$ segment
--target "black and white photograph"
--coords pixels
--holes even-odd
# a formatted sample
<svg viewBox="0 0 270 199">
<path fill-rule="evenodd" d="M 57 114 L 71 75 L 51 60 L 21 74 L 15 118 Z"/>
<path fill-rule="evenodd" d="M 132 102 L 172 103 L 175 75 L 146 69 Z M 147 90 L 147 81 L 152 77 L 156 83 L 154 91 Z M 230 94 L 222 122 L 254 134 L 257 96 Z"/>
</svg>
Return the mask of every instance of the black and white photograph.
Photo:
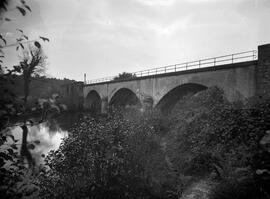
<svg viewBox="0 0 270 199">
<path fill-rule="evenodd" d="M 270 199 L 270 0 L 0 0 L 0 199 Z"/>
</svg>

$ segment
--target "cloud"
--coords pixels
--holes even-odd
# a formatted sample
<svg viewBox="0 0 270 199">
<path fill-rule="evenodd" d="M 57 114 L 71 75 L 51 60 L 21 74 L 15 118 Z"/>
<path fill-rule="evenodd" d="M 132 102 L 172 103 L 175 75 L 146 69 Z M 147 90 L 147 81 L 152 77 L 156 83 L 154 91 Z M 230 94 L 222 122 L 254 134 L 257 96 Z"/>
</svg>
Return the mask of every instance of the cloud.
<svg viewBox="0 0 270 199">
<path fill-rule="evenodd" d="M 187 2 L 196 3 L 204 3 L 219 2 L 224 2 L 233 1 L 231 0 L 186 0 Z M 232 0 L 235 1 L 245 1 L 243 0 Z"/>
<path fill-rule="evenodd" d="M 270 0 L 139 0 L 56 0 L 32 0 L 31 5 L 33 11 L 29 17 L 21 17 L 17 24 L 22 24 L 24 30 L 30 32 L 32 36 L 45 35 L 52 41 L 44 46 L 50 62 L 49 72 L 56 76 L 65 77 L 81 80 L 84 72 L 88 73 L 88 78 L 95 78 L 119 73 L 125 71 L 129 72 L 156 66 L 200 58 L 225 54 L 229 52 L 256 48 L 258 43 L 269 43 L 270 26 L 267 20 L 270 16 Z M 2 30 L 12 31 L 1 25 Z"/>
<path fill-rule="evenodd" d="M 175 2 L 175 0 L 136 0 L 139 2 L 146 5 L 151 6 L 172 6 Z"/>
</svg>

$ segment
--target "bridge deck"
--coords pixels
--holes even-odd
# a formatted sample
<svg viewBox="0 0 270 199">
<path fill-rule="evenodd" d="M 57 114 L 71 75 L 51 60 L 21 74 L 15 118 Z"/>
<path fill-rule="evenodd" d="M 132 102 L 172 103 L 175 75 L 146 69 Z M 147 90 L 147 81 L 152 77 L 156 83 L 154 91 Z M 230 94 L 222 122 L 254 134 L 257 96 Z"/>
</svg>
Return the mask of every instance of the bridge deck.
<svg viewBox="0 0 270 199">
<path fill-rule="evenodd" d="M 248 64 L 247 62 L 253 63 L 251 62 L 257 61 L 257 50 L 252 50 L 254 51 L 249 51 L 222 56 L 206 59 L 183 63 L 165 66 L 163 67 L 155 68 L 131 73 L 133 77 L 119 80 L 113 79 L 118 76 L 107 77 L 88 81 L 83 84 L 87 85 L 91 85 L 102 84 L 110 82 L 118 82 L 134 80 L 164 76 L 168 76 L 182 74 L 198 72 L 213 70 L 223 69 L 225 67 L 237 67 Z"/>
</svg>

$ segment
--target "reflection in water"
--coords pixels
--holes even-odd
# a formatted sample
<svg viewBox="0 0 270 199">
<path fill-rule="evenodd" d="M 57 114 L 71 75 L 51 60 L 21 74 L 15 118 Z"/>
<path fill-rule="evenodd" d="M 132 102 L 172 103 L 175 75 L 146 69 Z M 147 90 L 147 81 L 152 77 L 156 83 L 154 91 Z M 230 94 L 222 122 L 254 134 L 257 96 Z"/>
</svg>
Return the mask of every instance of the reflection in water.
<svg viewBox="0 0 270 199">
<path fill-rule="evenodd" d="M 54 150 L 58 149 L 60 145 L 63 138 L 67 136 L 68 136 L 68 130 L 76 120 L 78 118 L 78 114 L 64 114 L 59 116 L 59 117 L 41 124 L 30 127 L 28 127 L 29 131 L 27 140 L 28 144 L 32 144 L 36 147 L 30 151 L 37 164 L 43 163 L 43 161 L 42 154 L 43 154 L 47 155 L 50 150 Z M 18 148 L 19 150 L 21 146 L 22 133 L 22 129 L 19 127 L 14 127 L 16 128 L 12 129 L 12 135 L 13 133 L 15 139 L 20 140 L 17 142 Z"/>
<path fill-rule="evenodd" d="M 39 125 L 38 126 L 28 127 L 29 131 L 28 138 L 28 144 L 34 144 L 35 148 L 31 151 L 31 153 L 37 164 L 42 163 L 42 154 L 47 154 L 50 150 L 54 150 L 58 148 L 59 147 L 62 140 L 62 138 L 66 137 L 69 133 L 66 131 L 64 131 L 59 128 L 55 131 L 51 131 L 49 127 L 48 128 L 48 123 L 43 123 Z M 16 143 L 18 144 L 18 148 L 20 149 L 22 133 L 22 129 L 19 127 L 17 127 L 12 130 L 12 133 L 16 139 L 20 140 Z"/>
</svg>

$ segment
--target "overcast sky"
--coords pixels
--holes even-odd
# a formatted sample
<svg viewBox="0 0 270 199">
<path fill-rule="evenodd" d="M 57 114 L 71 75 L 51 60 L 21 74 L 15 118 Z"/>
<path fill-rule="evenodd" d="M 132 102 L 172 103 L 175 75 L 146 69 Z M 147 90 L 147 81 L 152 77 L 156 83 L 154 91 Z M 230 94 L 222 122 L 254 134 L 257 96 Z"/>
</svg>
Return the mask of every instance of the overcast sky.
<svg viewBox="0 0 270 199">
<path fill-rule="evenodd" d="M 87 73 L 87 79 L 93 79 L 101 77 L 116 75 L 122 71 L 130 72 L 182 62 L 200 59 L 249 50 L 257 49 L 258 45 L 270 43 L 270 0 L 29 0 L 28 3 L 33 11 L 23 18 L 15 11 L 7 13 L 8 17 L 15 19 L 11 22 L 0 24 L 1 32 L 11 38 L 15 36 L 15 28 L 22 28 L 33 40 L 40 35 L 50 38 L 50 43 L 42 45 L 48 58 L 48 68 L 47 73 L 54 77 L 61 78 L 68 78 L 78 80 L 83 80 L 83 74 Z M 7 62 L 15 64 L 17 56 L 14 49 L 6 49 Z"/>
</svg>

